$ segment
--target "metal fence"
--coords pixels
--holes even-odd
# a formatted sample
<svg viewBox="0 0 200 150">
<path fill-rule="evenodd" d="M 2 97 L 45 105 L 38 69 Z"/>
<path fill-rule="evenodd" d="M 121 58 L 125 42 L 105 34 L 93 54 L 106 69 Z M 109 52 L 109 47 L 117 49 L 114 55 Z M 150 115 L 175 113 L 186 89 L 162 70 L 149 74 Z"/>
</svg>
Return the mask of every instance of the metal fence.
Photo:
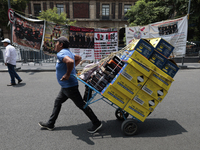
<svg viewBox="0 0 200 150">
<path fill-rule="evenodd" d="M 56 63 L 56 59 L 55 56 L 52 56 L 44 54 L 43 51 L 35 51 L 20 49 L 18 47 L 18 51 L 19 50 L 21 55 L 21 59 L 16 62 L 20 62 L 23 64 L 21 65 L 26 64 L 32 63 L 31 62 L 35 64 L 37 63 L 42 65 L 42 63 Z M 0 47 L 0 62 L 3 63 L 4 63 L 3 51 L 1 50 L 5 49 L 4 47 Z"/>
</svg>

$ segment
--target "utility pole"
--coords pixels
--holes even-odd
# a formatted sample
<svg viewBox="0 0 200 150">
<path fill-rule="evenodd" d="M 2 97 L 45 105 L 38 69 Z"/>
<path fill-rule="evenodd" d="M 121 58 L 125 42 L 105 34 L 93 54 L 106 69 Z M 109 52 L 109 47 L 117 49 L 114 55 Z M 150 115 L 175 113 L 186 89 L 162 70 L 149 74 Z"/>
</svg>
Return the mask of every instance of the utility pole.
<svg viewBox="0 0 200 150">
<path fill-rule="evenodd" d="M 192 0 L 189 0 L 188 11 L 188 21 L 189 19 L 190 7 L 191 1 Z"/>
<path fill-rule="evenodd" d="M 12 44 L 12 23 L 10 23 L 10 31 L 11 35 L 10 38 Z M 8 0 L 8 9 L 12 8 L 11 7 L 10 2 L 10 0 Z"/>
<path fill-rule="evenodd" d="M 188 21 L 189 19 L 190 7 L 191 1 L 192 0 L 189 0 L 188 9 Z M 182 67 L 185 67 L 183 66 L 184 62 L 184 55 L 182 58 Z"/>
</svg>

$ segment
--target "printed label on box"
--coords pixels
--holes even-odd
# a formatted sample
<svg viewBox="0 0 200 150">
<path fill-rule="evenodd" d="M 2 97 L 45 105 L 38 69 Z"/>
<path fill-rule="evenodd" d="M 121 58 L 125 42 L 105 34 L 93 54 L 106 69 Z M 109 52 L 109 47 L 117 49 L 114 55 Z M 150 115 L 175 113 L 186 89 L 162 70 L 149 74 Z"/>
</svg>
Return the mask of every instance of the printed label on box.
<svg viewBox="0 0 200 150">
<path fill-rule="evenodd" d="M 154 98 L 159 101 L 162 101 L 166 95 L 167 93 L 167 92 L 164 88 L 160 86 L 150 79 L 148 79 L 144 86 L 143 85 L 142 90 Z"/>
<path fill-rule="evenodd" d="M 153 91 L 150 89 L 146 86 L 146 85 L 142 87 L 142 90 L 149 94 L 150 95 L 152 95 Z"/>
</svg>

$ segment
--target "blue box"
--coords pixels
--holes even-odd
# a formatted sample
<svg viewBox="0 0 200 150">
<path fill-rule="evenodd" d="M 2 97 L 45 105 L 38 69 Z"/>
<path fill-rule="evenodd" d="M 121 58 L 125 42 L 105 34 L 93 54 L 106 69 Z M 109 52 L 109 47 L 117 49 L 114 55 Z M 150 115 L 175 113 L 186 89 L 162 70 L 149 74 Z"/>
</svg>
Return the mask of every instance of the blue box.
<svg viewBox="0 0 200 150">
<path fill-rule="evenodd" d="M 163 39 L 161 38 L 149 38 L 151 39 L 147 39 L 152 45 L 155 49 L 166 57 L 168 58 L 174 49 L 174 46 L 173 46 L 169 43 Z"/>
<path fill-rule="evenodd" d="M 133 43 L 130 44 L 132 44 L 130 50 L 135 50 L 139 52 L 141 54 L 148 59 L 149 59 L 149 58 L 152 54 L 154 50 L 154 47 L 147 41 L 143 39 L 137 39 L 139 40 L 134 40 Z"/>
<path fill-rule="evenodd" d="M 149 57 L 149 61 L 150 61 L 159 68 L 162 69 L 167 60 L 167 58 L 163 55 L 155 50 L 154 51 L 150 58 Z"/>
<path fill-rule="evenodd" d="M 163 73 L 164 72 L 173 78 L 176 74 L 178 72 L 179 68 L 175 62 L 173 60 L 169 59 L 170 60 L 167 60 L 162 69 Z"/>
</svg>

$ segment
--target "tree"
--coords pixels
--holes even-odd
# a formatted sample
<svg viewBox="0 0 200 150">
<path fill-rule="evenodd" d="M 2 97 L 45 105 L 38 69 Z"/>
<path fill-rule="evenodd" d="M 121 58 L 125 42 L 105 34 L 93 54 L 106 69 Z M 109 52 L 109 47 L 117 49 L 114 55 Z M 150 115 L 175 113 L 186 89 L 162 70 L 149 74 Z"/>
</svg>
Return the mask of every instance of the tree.
<svg viewBox="0 0 200 150">
<path fill-rule="evenodd" d="M 39 13 L 39 15 L 38 19 L 43 20 L 44 20 L 56 23 L 57 24 L 62 24 L 75 25 L 76 21 L 73 22 L 66 18 L 67 14 L 63 12 L 60 14 L 57 13 L 57 9 L 55 6 L 53 9 L 49 9 L 45 11 L 41 11 L 43 12 Z"/>
<path fill-rule="evenodd" d="M 163 20 L 179 18 L 187 14 L 188 12 L 188 4 L 189 0 L 138 0 L 135 5 L 131 7 L 131 9 L 127 12 L 126 17 L 129 17 L 128 21 L 130 26 L 142 25 L 146 25 L 152 23 L 158 22 Z M 191 0 L 189 23 L 188 35 L 189 39 L 194 40 L 200 40 L 200 25 L 199 27 L 200 21 L 200 14 L 199 12 L 200 0 Z"/>
<path fill-rule="evenodd" d="M 0 7 L 0 15 L 1 13 L 0 22 L 0 28 L 2 28 L 6 26 L 7 26 L 7 25 L 9 21 L 7 13 L 8 13 L 8 0 L 1 0 Z M 13 10 L 23 12 L 25 10 L 27 2 L 29 1 L 27 0 L 11 0 L 10 3 L 11 7 Z"/>
<path fill-rule="evenodd" d="M 177 0 L 138 0 L 135 5 L 130 8 L 132 9 L 128 11 L 126 15 L 129 19 L 128 21 L 130 24 L 130 26 L 141 25 L 145 25 L 156 22 L 172 18 L 174 15 L 176 8 L 177 4 L 173 2 Z M 181 0 L 184 1 L 186 0 Z"/>
<path fill-rule="evenodd" d="M 189 17 L 189 21 L 188 25 L 189 23 L 188 36 L 189 40 L 194 41 L 200 41 L 200 14 L 199 12 L 200 0 L 191 0 L 191 4 Z"/>
</svg>

